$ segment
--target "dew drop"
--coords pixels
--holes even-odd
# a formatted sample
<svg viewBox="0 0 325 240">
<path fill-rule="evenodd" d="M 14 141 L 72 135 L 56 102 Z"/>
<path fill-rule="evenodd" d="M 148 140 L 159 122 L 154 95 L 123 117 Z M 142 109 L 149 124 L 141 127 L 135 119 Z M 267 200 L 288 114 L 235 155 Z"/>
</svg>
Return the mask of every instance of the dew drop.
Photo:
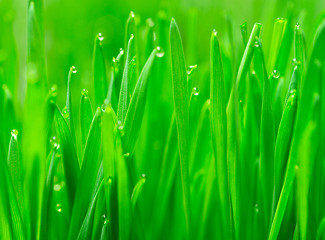
<svg viewBox="0 0 325 240">
<path fill-rule="evenodd" d="M 274 70 L 272 73 L 273 78 L 277 78 L 276 79 L 280 77 L 280 72 L 278 70 Z"/>
<path fill-rule="evenodd" d="M 161 47 L 159 46 L 157 46 L 156 49 L 156 55 L 158 58 L 162 58 L 165 54 L 165 53 Z"/>
<path fill-rule="evenodd" d="M 143 179 L 144 178 L 145 179 L 146 178 L 146 174 L 142 173 L 144 174 L 141 174 L 141 178 Z"/>
<path fill-rule="evenodd" d="M 60 191 L 61 189 L 61 185 L 59 184 L 55 184 L 53 188 L 55 192 L 56 191 Z"/>
<path fill-rule="evenodd" d="M 258 204 L 255 204 L 254 208 L 256 213 L 260 212 L 259 211 L 259 207 Z"/>
<path fill-rule="evenodd" d="M 19 132 L 15 129 L 14 128 L 11 132 L 11 136 L 15 138 L 16 140 L 18 133 Z"/>
<path fill-rule="evenodd" d="M 59 144 L 58 144 L 56 136 L 54 136 L 50 139 L 50 143 L 52 147 L 52 148 L 57 149 L 59 148 Z"/>
<path fill-rule="evenodd" d="M 108 222 L 108 218 L 107 218 L 106 214 L 103 214 L 101 217 L 101 222 L 102 220 L 103 224 L 106 224 Z"/>
<path fill-rule="evenodd" d="M 195 86 L 192 90 L 192 94 L 195 96 L 198 96 L 199 94 L 199 89 L 196 87 Z"/>
<path fill-rule="evenodd" d="M 125 157 L 126 158 L 130 156 L 130 153 L 126 153 L 122 155 Z"/>
<path fill-rule="evenodd" d="M 259 41 L 256 40 L 254 43 L 254 45 L 256 48 L 260 47 Z"/>
<path fill-rule="evenodd" d="M 72 73 L 77 73 L 77 70 L 75 66 L 72 66 L 70 70 L 71 70 Z"/>
<path fill-rule="evenodd" d="M 135 16 L 134 12 L 132 10 L 129 15 L 130 18 L 134 18 Z"/>
<path fill-rule="evenodd" d="M 120 47 L 119 54 L 119 55 L 123 55 L 124 54 L 124 50 L 121 48 Z"/>
<path fill-rule="evenodd" d="M 124 134 L 124 127 L 121 121 L 118 121 L 117 126 L 118 124 L 118 129 L 122 137 Z"/>
<path fill-rule="evenodd" d="M 197 68 L 197 64 L 193 65 L 190 65 L 187 69 L 186 71 L 188 76 L 191 76 L 193 73 Z"/>
<path fill-rule="evenodd" d="M 88 90 L 87 89 L 83 89 L 81 92 L 82 95 L 86 97 L 88 97 Z"/>
<path fill-rule="evenodd" d="M 62 114 L 64 118 L 68 118 L 69 116 L 69 112 L 67 111 L 67 107 L 65 106 L 62 111 Z"/>
<path fill-rule="evenodd" d="M 58 212 L 62 212 L 62 205 L 60 204 L 56 204 L 56 211 Z"/>
<path fill-rule="evenodd" d="M 103 41 L 104 40 L 104 36 L 103 38 L 102 33 L 98 33 L 98 37 L 99 41 Z"/>
</svg>

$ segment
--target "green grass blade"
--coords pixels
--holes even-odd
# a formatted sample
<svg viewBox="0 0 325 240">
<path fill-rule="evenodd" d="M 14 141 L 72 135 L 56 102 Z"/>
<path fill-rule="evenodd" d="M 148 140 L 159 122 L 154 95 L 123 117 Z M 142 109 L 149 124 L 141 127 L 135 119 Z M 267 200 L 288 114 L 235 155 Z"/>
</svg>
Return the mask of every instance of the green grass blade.
<svg viewBox="0 0 325 240">
<path fill-rule="evenodd" d="M 8 155 L 8 159 L 7 159 L 10 175 L 12 180 L 13 186 L 20 211 L 22 214 L 23 212 L 23 194 L 22 173 L 22 165 L 21 160 L 19 154 L 18 137 L 17 139 L 18 131 L 14 128 L 11 132 L 11 137 L 9 145 Z"/>
<path fill-rule="evenodd" d="M 151 54 L 144 66 L 138 80 L 133 93 L 130 102 L 125 119 L 123 128 L 124 134 L 122 137 L 123 148 L 124 152 L 132 154 L 134 149 L 135 144 L 138 137 L 144 113 L 147 93 L 148 81 L 149 74 L 153 64 L 156 54 L 157 50 L 155 48 Z"/>
<path fill-rule="evenodd" d="M 93 119 L 88 136 L 83 159 L 83 164 L 81 169 L 74 202 L 69 232 L 68 239 L 75 239 L 77 237 L 88 207 L 91 201 L 91 196 L 93 188 L 94 188 L 98 171 L 100 165 L 99 156 L 101 144 L 101 109 L 97 107 L 97 110 Z"/>
<path fill-rule="evenodd" d="M 49 139 L 51 138 L 53 122 L 54 122 L 54 115 L 56 107 L 56 103 L 57 91 L 56 86 L 52 86 L 48 93 L 45 104 L 45 125 L 46 133 L 45 137 L 46 141 L 46 154 L 48 155 L 50 152 L 52 147 L 50 142 Z"/>
<path fill-rule="evenodd" d="M 93 59 L 93 75 L 94 87 L 96 103 L 96 107 L 101 106 L 104 102 L 105 99 L 107 95 L 108 89 L 107 79 L 106 72 L 106 66 L 105 61 L 102 44 L 103 36 L 99 33 L 95 38 L 94 48 Z"/>
<path fill-rule="evenodd" d="M 103 173 L 102 166 L 99 171 L 94 190 L 95 190 L 91 199 L 91 201 L 88 207 L 88 209 L 84 219 L 77 238 L 78 239 L 82 240 L 83 239 L 89 239 L 91 238 L 92 222 L 95 221 L 97 222 L 102 220 L 100 219 L 94 219 L 95 211 L 96 201 L 102 188 L 104 181 L 103 177 Z"/>
<path fill-rule="evenodd" d="M 275 131 L 273 118 L 272 99 L 272 91 L 269 80 L 267 75 L 263 52 L 261 44 L 259 43 L 258 51 L 261 55 L 262 62 L 261 62 L 264 72 L 262 106 L 261 118 L 260 135 L 260 175 L 262 190 L 261 188 L 262 193 L 263 199 L 262 199 L 265 224 L 266 229 L 270 225 L 272 204 L 274 187 L 274 160 L 275 138 Z"/>
<path fill-rule="evenodd" d="M 66 109 L 65 107 L 64 110 L 63 110 L 67 117 L 66 117 L 68 125 L 70 129 L 73 140 L 76 141 L 75 136 L 74 122 L 73 113 L 71 88 L 71 82 L 73 77 L 72 77 L 77 71 L 75 67 L 73 66 L 72 66 L 69 71 L 68 77 L 67 88 Z"/>
<path fill-rule="evenodd" d="M 138 198 L 139 198 L 139 194 L 140 195 L 146 181 L 146 179 L 145 175 L 143 176 L 141 176 L 140 180 L 137 182 L 133 189 L 133 191 L 131 195 L 131 205 L 132 213 L 134 213 Z"/>
<path fill-rule="evenodd" d="M 297 106 L 296 83 L 297 66 L 294 70 L 286 99 L 285 107 L 282 116 L 280 123 L 276 141 L 275 150 L 275 200 L 274 204 L 276 204 L 279 197 L 283 182 L 285 172 L 285 168 L 287 164 L 288 155 L 289 155 L 292 136 L 294 128 L 294 123 L 296 114 Z"/>
<path fill-rule="evenodd" d="M 116 157 L 117 178 L 118 208 L 118 212 L 119 240 L 127 240 L 130 238 L 131 218 L 131 205 L 129 189 L 130 185 L 129 178 L 128 169 L 126 161 L 123 155 L 120 136 L 117 134 L 116 145 L 116 152 L 117 156 Z"/>
<path fill-rule="evenodd" d="M 172 18 L 170 26 L 170 42 L 172 70 L 172 74 L 174 102 L 175 113 L 176 123 L 178 135 L 178 141 L 180 160 L 180 165 L 182 182 L 183 198 L 183 202 L 185 214 L 187 233 L 190 237 L 191 225 L 191 207 L 189 184 L 189 167 L 188 163 L 189 157 L 188 155 L 189 151 L 189 112 L 188 107 L 189 97 L 188 93 L 187 78 L 185 66 L 185 62 L 182 43 L 180 33 L 176 21 Z"/>
<path fill-rule="evenodd" d="M 5 195 L 1 197 L 3 198 L 1 199 L 7 199 L 7 208 L 10 213 L 9 225 L 12 232 L 13 239 L 26 239 L 25 226 L 23 222 L 23 218 L 19 208 L 19 203 L 18 203 L 13 183 L 10 174 L 7 164 L 1 158 L 0 165 L 0 172 L 1 176 L 3 176 L 4 180 L 3 185 L 4 183 L 4 188 L 1 190 L 5 190 L 3 194 L 3 192 L 0 193 Z"/>
<path fill-rule="evenodd" d="M 131 90 L 129 88 L 129 82 L 133 80 L 132 79 L 135 69 L 136 64 L 135 63 L 135 58 L 132 58 L 131 52 L 134 47 L 134 36 L 132 35 L 131 34 L 128 44 L 126 60 L 124 69 L 122 77 L 121 87 L 120 92 L 118 105 L 117 116 L 119 122 L 124 123 L 128 108 L 130 99 L 130 94 Z"/>
<path fill-rule="evenodd" d="M 75 198 L 76 190 L 79 177 L 80 170 L 76 151 L 75 146 L 73 142 L 70 130 L 66 121 L 58 107 L 57 107 L 55 111 L 55 123 L 58 136 L 60 143 L 65 174 L 66 182 L 68 191 L 69 205 L 71 209 Z"/>
<path fill-rule="evenodd" d="M 325 218 L 323 218 L 318 227 L 317 231 L 316 240 L 320 240 L 324 238 L 325 228 Z"/>
<path fill-rule="evenodd" d="M 82 149 L 83 151 L 86 144 L 87 138 L 91 124 L 93 117 L 93 112 L 92 107 L 89 96 L 88 95 L 88 90 L 84 89 L 83 89 L 81 93 L 80 108 L 80 121 L 81 135 Z M 82 163 L 79 164 L 82 166 Z"/>
<path fill-rule="evenodd" d="M 53 193 L 54 177 L 55 172 L 60 158 L 59 159 L 56 155 L 59 149 L 60 145 L 56 144 L 58 143 L 53 143 L 52 147 L 52 151 L 48 154 L 47 161 L 49 162 L 49 166 L 48 170 L 47 177 L 43 193 L 42 207 L 41 218 L 40 239 L 46 239 L 47 237 L 49 225 L 48 226 L 49 218 L 49 214 L 51 210 L 51 202 Z"/>
<path fill-rule="evenodd" d="M 294 58 L 293 62 L 298 66 L 300 78 L 296 81 L 298 81 L 297 83 L 299 91 L 299 95 L 301 95 L 302 91 L 302 84 L 301 79 L 303 79 L 305 75 L 306 62 L 306 58 L 305 35 L 303 30 L 302 29 L 298 23 L 295 27 L 294 38 L 295 42 L 294 47 Z"/>
<path fill-rule="evenodd" d="M 210 93 L 211 109 L 210 113 L 211 129 L 216 172 L 220 203 L 220 209 L 222 209 L 222 223 L 224 229 L 230 229 L 230 211 L 228 190 L 227 147 L 227 122 L 226 109 L 227 107 L 225 91 L 225 85 L 219 43 L 217 34 L 214 30 L 211 37 L 210 60 Z M 230 237 L 229 232 L 226 236 Z"/>
</svg>

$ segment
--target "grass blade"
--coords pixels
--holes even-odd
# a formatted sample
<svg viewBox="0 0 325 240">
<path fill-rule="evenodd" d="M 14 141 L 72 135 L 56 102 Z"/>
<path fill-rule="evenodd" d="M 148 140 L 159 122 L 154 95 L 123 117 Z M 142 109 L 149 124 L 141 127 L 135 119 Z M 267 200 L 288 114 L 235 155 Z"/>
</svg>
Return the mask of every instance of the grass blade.
<svg viewBox="0 0 325 240">
<path fill-rule="evenodd" d="M 91 124 L 93 118 L 93 114 L 92 107 L 89 96 L 88 95 L 88 90 L 84 89 L 83 89 L 81 93 L 82 94 L 80 102 L 80 119 L 81 135 L 82 149 L 84 152 L 84 148 L 86 144 L 87 138 Z M 80 163 L 80 166 L 82 166 L 82 163 Z"/>
<path fill-rule="evenodd" d="M 118 105 L 117 116 L 118 120 L 122 123 L 124 123 L 128 108 L 130 99 L 130 93 L 129 84 L 132 79 L 135 69 L 135 58 L 132 58 L 131 51 L 134 47 L 134 36 L 132 35 L 131 34 L 128 44 L 126 60 L 124 69 L 122 77 L 121 87 L 120 92 Z"/>
<path fill-rule="evenodd" d="M 187 234 L 190 236 L 191 226 L 191 207 L 189 184 L 189 167 L 188 163 L 189 157 L 188 155 L 189 151 L 189 126 L 188 93 L 187 78 L 185 66 L 185 62 L 182 43 L 180 33 L 176 21 L 172 18 L 170 26 L 170 46 L 172 69 L 172 74 L 174 103 L 176 123 L 178 135 L 178 141 L 180 161 L 180 165 L 182 182 L 183 198 L 183 202 L 185 214 Z"/>
<path fill-rule="evenodd" d="M 78 159 L 75 147 L 72 138 L 70 130 L 66 121 L 58 107 L 57 107 L 55 111 L 55 123 L 58 136 L 60 143 L 64 168 L 66 181 L 68 191 L 69 205 L 71 209 L 75 198 L 76 190 L 79 177 L 80 170 L 78 162 Z"/>
<path fill-rule="evenodd" d="M 75 199 L 73 207 L 68 239 L 75 239 L 78 235 L 82 222 L 85 217 L 88 207 L 91 201 L 91 195 L 94 188 L 99 167 L 100 167 L 99 155 L 101 144 L 101 109 L 97 107 L 97 110 L 93 119 L 88 136 L 83 159 L 83 164 L 80 173 L 79 181 L 77 186 Z"/>
<path fill-rule="evenodd" d="M 147 93 L 148 80 L 149 74 L 158 50 L 154 49 L 151 54 L 144 66 L 138 80 L 131 98 L 130 102 L 125 119 L 123 128 L 124 130 L 124 135 L 122 136 L 122 140 L 124 153 L 128 153 L 132 154 L 134 149 L 135 144 L 138 137 L 144 113 Z"/>
<path fill-rule="evenodd" d="M 106 97 L 108 91 L 108 87 L 106 73 L 106 67 L 104 55 L 102 45 L 102 40 L 105 38 L 103 37 L 100 32 L 95 38 L 94 48 L 93 59 L 93 73 L 94 89 L 95 93 L 96 103 L 97 106 L 101 106 L 103 104 Z"/>
<path fill-rule="evenodd" d="M 230 198 L 228 189 L 227 148 L 227 120 L 226 109 L 227 107 L 225 91 L 225 85 L 219 43 L 217 34 L 214 30 L 211 37 L 210 73 L 211 71 L 210 82 L 210 95 L 211 107 L 210 116 L 211 134 L 212 138 L 216 172 L 220 203 L 220 209 L 222 209 L 222 219 L 223 229 L 227 229 L 230 230 L 230 211 L 229 200 Z M 226 233 L 225 239 L 230 237 L 230 233 Z"/>
</svg>

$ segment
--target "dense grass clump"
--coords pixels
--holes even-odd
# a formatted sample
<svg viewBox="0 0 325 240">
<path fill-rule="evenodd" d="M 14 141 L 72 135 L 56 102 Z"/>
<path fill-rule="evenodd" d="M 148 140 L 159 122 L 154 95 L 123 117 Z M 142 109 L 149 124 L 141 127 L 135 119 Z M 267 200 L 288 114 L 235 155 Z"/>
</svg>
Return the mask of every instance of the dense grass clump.
<svg viewBox="0 0 325 240">
<path fill-rule="evenodd" d="M 308 20 L 290 1 L 281 19 L 274 10 L 265 25 L 260 23 L 235 25 L 230 14 L 221 15 L 225 24 L 220 31 L 209 29 L 209 36 L 202 33 L 197 24 L 201 9 L 191 9 L 188 13 L 188 29 L 179 26 L 171 14 L 181 15 L 182 11 L 166 5 L 145 22 L 131 11 L 126 21 L 124 40 L 117 45 L 121 48 L 112 60 L 108 60 L 112 50 L 107 50 L 104 33 L 97 33 L 93 42 L 88 42 L 80 51 L 92 48 L 92 63 L 85 61 L 80 69 L 72 65 L 61 80 L 59 67 L 47 64 L 49 52 L 46 39 L 50 39 L 41 0 L 29 0 L 27 12 L 27 61 L 19 68 L 11 14 L 9 5 L 3 4 L 4 33 L 1 38 L 0 69 L 0 239 L 239 239 L 325 239 L 325 21 L 325 15 L 321 14 L 315 21 Z M 306 14 L 314 13 L 309 5 L 303 4 Z M 25 71 L 22 80 L 17 76 L 23 67 Z M 253 10 L 258 11 L 260 4 L 256 0 Z M 279 0 L 273 7 L 280 7 Z M 57 77 L 52 69 L 58 70 Z M 84 12 L 85 17 L 92 14 Z"/>
</svg>

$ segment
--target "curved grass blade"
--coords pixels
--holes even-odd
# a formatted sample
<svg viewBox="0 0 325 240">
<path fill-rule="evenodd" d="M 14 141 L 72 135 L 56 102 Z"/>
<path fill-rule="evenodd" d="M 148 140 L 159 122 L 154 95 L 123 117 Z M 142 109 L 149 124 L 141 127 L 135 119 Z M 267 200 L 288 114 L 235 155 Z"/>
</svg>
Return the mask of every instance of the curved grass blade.
<svg viewBox="0 0 325 240">
<path fill-rule="evenodd" d="M 225 86 L 221 56 L 217 32 L 213 31 L 212 33 L 210 47 L 210 97 L 211 105 L 210 118 L 211 132 L 213 147 L 218 188 L 219 193 L 220 205 L 222 219 L 223 229 L 230 229 L 230 210 L 229 199 L 230 199 L 228 187 L 227 148 L 227 119 L 226 110 L 227 106 L 226 99 Z M 225 238 L 229 238 L 231 233 L 227 233 Z"/>
<path fill-rule="evenodd" d="M 144 113 L 147 93 L 148 81 L 149 74 L 156 56 L 157 49 L 154 49 L 151 54 L 144 66 L 138 80 L 131 98 L 130 102 L 125 119 L 123 128 L 124 134 L 122 137 L 123 149 L 124 153 L 128 153 L 132 154 L 134 149 L 135 144 L 138 137 L 143 117 Z"/>
<path fill-rule="evenodd" d="M 124 69 L 122 77 L 121 87 L 120 91 L 119 98 L 117 113 L 117 117 L 119 122 L 124 123 L 128 108 L 130 99 L 130 95 L 131 89 L 129 89 L 129 84 L 132 80 L 135 69 L 136 64 L 135 63 L 135 58 L 132 58 L 131 52 L 134 47 L 134 36 L 132 35 L 131 34 L 128 44 L 126 60 Z"/>
<path fill-rule="evenodd" d="M 77 72 L 76 68 L 73 66 L 72 66 L 69 71 L 68 77 L 67 88 L 66 109 L 65 107 L 64 109 L 64 114 L 68 117 L 66 117 L 68 125 L 70 129 L 73 140 L 76 142 L 75 135 L 74 123 L 72 107 L 71 101 L 72 103 L 71 86 L 72 76 Z"/>
<path fill-rule="evenodd" d="M 46 154 L 48 155 L 50 152 L 52 147 L 50 141 L 48 141 L 51 137 L 52 131 L 52 127 L 54 119 L 54 115 L 56 106 L 56 102 L 57 90 L 56 86 L 52 86 L 47 96 L 45 104 L 45 118 L 46 140 Z"/>
<path fill-rule="evenodd" d="M 238 125 L 239 121 L 238 112 L 238 91 L 241 87 L 249 69 L 250 64 L 252 60 L 255 47 L 256 39 L 259 36 L 261 28 L 261 24 L 256 23 L 254 26 L 247 44 L 240 64 L 235 83 L 233 84 L 227 107 L 227 154 L 229 181 L 229 185 L 231 200 L 231 204 L 233 219 L 234 235 L 237 240 L 241 235 L 241 228 L 240 224 L 241 214 L 240 204 L 241 194 L 240 180 L 239 157 L 239 132 Z"/>
<path fill-rule="evenodd" d="M 106 67 L 104 55 L 102 45 L 103 36 L 99 33 L 95 38 L 94 48 L 93 59 L 93 75 L 94 87 L 96 103 L 96 107 L 100 106 L 103 104 L 107 94 L 108 90 L 107 78 L 106 73 Z"/>
<path fill-rule="evenodd" d="M 74 201 L 79 177 L 80 170 L 78 162 L 78 158 L 69 127 L 65 119 L 60 111 L 58 107 L 56 107 L 55 114 L 55 123 L 60 144 L 61 148 L 64 170 L 68 193 L 69 205 L 70 209 L 71 209 Z"/>
<path fill-rule="evenodd" d="M 170 46 L 172 69 L 173 92 L 176 123 L 178 135 L 178 141 L 180 161 L 180 165 L 182 182 L 183 198 L 183 202 L 185 214 L 187 234 L 190 236 L 191 226 L 191 207 L 189 184 L 189 168 L 188 164 L 189 156 L 188 157 L 189 149 L 189 126 L 188 93 L 187 78 L 185 66 L 185 62 L 182 43 L 180 33 L 176 21 L 172 18 L 170 26 Z"/>
<path fill-rule="evenodd" d="M 285 168 L 287 164 L 288 155 L 289 155 L 292 136 L 294 128 L 294 123 L 296 114 L 297 106 L 296 83 L 296 75 L 298 70 L 295 66 L 294 70 L 286 99 L 285 107 L 282 116 L 280 123 L 276 141 L 275 150 L 275 199 L 274 204 L 276 204 L 279 197 L 283 182 L 285 172 Z M 273 210 L 274 210 L 275 205 L 274 205 Z"/>
<path fill-rule="evenodd" d="M 125 160 L 123 156 L 121 141 L 119 134 L 117 132 L 116 145 L 116 154 L 117 182 L 118 204 L 118 218 L 119 240 L 127 240 L 130 238 L 131 218 L 131 205 L 129 189 L 129 179 L 128 168 Z"/>
<path fill-rule="evenodd" d="M 88 90 L 84 89 L 83 89 L 81 93 L 82 94 L 80 102 L 80 119 L 81 135 L 82 149 L 83 151 L 86 144 L 87 138 L 91 124 L 93 118 L 93 114 L 92 107 L 89 96 L 88 95 Z M 82 166 L 82 163 L 80 163 L 80 166 Z"/>
<path fill-rule="evenodd" d="M 140 179 L 136 184 L 131 195 L 131 205 L 132 213 L 134 213 L 138 198 L 141 192 L 146 181 L 146 176 L 144 175 L 142 175 Z"/>
<path fill-rule="evenodd" d="M 273 118 L 272 99 L 272 91 L 269 80 L 267 76 L 266 67 L 264 61 L 264 57 L 262 47 L 260 41 L 259 43 L 258 52 L 260 53 L 262 61 L 261 63 L 264 70 L 263 90 L 262 105 L 261 115 L 260 138 L 260 170 L 261 188 L 263 199 L 262 199 L 265 224 L 266 228 L 268 228 L 271 217 L 272 207 L 272 203 L 274 187 L 274 159 L 275 137 L 275 131 Z"/>
<path fill-rule="evenodd" d="M 6 162 L 1 160 L 0 163 L 0 175 L 3 176 L 3 188 L 4 192 L 1 192 L 1 196 L 3 193 L 2 199 L 7 199 L 7 204 L 6 208 L 10 213 L 9 225 L 12 232 L 12 235 L 13 239 L 17 239 L 21 240 L 26 239 L 26 237 L 25 226 L 23 222 L 22 213 L 20 212 L 19 205 L 14 188 L 14 187 L 7 164 L 4 163 Z"/>
<path fill-rule="evenodd" d="M 101 221 L 98 219 L 94 219 L 96 202 L 97 199 L 104 182 L 102 165 L 101 164 L 96 182 L 93 195 L 86 214 L 81 227 L 77 238 L 78 240 L 89 239 L 91 238 L 92 222 L 95 221 Z"/>
<path fill-rule="evenodd" d="M 49 166 L 48 170 L 47 177 L 43 193 L 42 207 L 41 214 L 40 240 L 41 239 L 46 239 L 47 237 L 48 230 L 49 214 L 51 209 L 51 205 L 50 204 L 52 199 L 53 189 L 54 175 L 60 158 L 56 157 L 56 155 L 58 151 L 60 146 L 56 143 L 52 144 L 52 149 L 47 158 L 47 162 L 49 162 Z"/>
<path fill-rule="evenodd" d="M 22 214 L 23 212 L 23 194 L 22 173 L 22 166 L 21 161 L 19 155 L 19 149 L 17 135 L 18 135 L 18 131 L 14 128 L 11 132 L 11 137 L 9 145 L 8 155 L 7 164 L 8 162 L 9 171 L 12 181 L 13 187 L 16 197 L 19 209 Z"/>
<path fill-rule="evenodd" d="M 92 191 L 95 186 L 98 170 L 100 166 L 99 156 L 101 145 L 101 109 L 97 107 L 97 110 L 95 114 L 90 128 L 84 153 L 83 162 L 77 187 L 76 192 L 75 199 L 72 212 L 71 221 L 69 230 L 68 239 L 75 239 L 78 235 L 82 222 L 85 217 L 88 207 L 91 201 L 91 197 Z"/>
</svg>

